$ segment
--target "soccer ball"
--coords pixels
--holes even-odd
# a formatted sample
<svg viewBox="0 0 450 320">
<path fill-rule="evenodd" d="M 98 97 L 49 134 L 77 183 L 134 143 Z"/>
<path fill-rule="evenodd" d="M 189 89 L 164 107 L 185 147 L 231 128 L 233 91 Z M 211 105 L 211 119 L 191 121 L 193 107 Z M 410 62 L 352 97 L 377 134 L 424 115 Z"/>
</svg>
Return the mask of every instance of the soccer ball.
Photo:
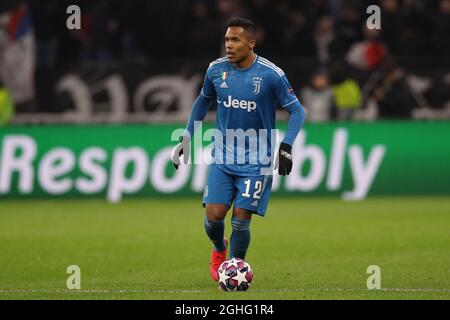
<svg viewBox="0 0 450 320">
<path fill-rule="evenodd" d="M 253 278 L 253 272 L 249 264 L 243 260 L 238 258 L 233 258 L 223 262 L 220 266 L 218 270 L 219 278 L 219 287 L 225 291 L 246 291 L 249 287 L 252 282 Z"/>
</svg>

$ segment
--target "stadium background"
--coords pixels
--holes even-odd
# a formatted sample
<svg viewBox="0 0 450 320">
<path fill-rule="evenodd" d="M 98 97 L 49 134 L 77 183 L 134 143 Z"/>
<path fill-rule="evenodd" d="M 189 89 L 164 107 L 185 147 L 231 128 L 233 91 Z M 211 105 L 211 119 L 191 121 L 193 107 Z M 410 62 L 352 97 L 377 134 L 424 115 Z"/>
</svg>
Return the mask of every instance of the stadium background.
<svg viewBox="0 0 450 320">
<path fill-rule="evenodd" d="M 373 1 L 316 0 L 306 1 L 227 0 L 169 1 L 34 1 L 2 0 L 0 7 L 0 253 L 0 298 L 150 298 L 154 299 L 191 298 L 282 298 L 449 298 L 449 284 L 450 144 L 450 1 L 393 0 Z M 252 222 L 252 242 L 247 261 L 256 269 L 254 287 L 246 295 L 224 296 L 217 292 L 208 277 L 207 264 L 210 248 L 202 228 L 203 213 L 199 203 L 208 167 L 197 164 L 174 172 L 169 161 L 173 130 L 183 128 L 209 62 L 223 55 L 223 34 L 227 19 L 238 14 L 253 19 L 258 27 L 256 52 L 283 68 L 309 115 L 294 148 L 294 173 L 284 180 L 276 176 L 268 217 Z M 65 269 L 70 264 L 81 265 L 83 291 L 67 291 Z M 366 267 L 379 264 L 382 271 L 382 290 L 368 291 Z M 375 4 L 381 8 L 381 30 L 366 30 L 367 6 Z M 66 26 L 68 5 L 81 7 L 81 30 L 69 30 Z M 277 113 L 279 129 L 286 129 L 287 113 Z M 215 106 L 206 118 L 205 129 L 213 124 Z"/>
</svg>

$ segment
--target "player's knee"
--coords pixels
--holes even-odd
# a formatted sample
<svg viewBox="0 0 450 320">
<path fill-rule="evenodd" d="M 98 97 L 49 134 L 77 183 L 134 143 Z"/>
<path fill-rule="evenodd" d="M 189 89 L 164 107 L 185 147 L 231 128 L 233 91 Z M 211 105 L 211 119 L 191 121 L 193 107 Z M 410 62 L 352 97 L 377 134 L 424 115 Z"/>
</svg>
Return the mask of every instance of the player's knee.
<svg viewBox="0 0 450 320">
<path fill-rule="evenodd" d="M 208 220 L 213 221 L 219 221 L 224 220 L 228 210 L 228 207 L 225 205 L 206 204 L 206 215 Z"/>
<path fill-rule="evenodd" d="M 245 209 L 234 207 L 233 212 L 233 218 L 244 219 L 246 219 L 251 220 L 252 216 L 252 213 L 249 211 Z"/>
<path fill-rule="evenodd" d="M 231 225 L 233 230 L 240 231 L 244 231 L 249 229 L 251 220 L 249 219 L 242 219 L 237 217 L 233 217 L 231 221 Z"/>
</svg>

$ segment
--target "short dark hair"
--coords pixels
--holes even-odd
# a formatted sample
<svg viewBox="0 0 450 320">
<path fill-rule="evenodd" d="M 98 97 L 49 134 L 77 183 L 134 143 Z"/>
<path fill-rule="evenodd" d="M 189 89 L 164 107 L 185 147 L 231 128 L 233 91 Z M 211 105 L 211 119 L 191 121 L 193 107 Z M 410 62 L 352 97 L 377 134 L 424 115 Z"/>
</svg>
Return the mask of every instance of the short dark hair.
<svg viewBox="0 0 450 320">
<path fill-rule="evenodd" d="M 239 17 L 236 17 L 232 18 L 228 21 L 227 28 L 232 27 L 241 27 L 252 36 L 255 37 L 256 33 L 256 27 L 254 23 L 250 20 L 245 18 Z"/>
</svg>

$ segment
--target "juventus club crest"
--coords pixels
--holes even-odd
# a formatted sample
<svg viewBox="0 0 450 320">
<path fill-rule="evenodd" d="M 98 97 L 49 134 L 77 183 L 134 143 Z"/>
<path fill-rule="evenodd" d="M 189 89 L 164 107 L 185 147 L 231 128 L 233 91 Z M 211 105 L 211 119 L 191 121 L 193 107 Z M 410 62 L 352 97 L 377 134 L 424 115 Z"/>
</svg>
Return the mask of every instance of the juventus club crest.
<svg viewBox="0 0 450 320">
<path fill-rule="evenodd" d="M 256 96 L 260 91 L 260 90 L 262 79 L 261 77 L 253 77 L 253 84 L 254 88 L 253 92 Z"/>
</svg>

